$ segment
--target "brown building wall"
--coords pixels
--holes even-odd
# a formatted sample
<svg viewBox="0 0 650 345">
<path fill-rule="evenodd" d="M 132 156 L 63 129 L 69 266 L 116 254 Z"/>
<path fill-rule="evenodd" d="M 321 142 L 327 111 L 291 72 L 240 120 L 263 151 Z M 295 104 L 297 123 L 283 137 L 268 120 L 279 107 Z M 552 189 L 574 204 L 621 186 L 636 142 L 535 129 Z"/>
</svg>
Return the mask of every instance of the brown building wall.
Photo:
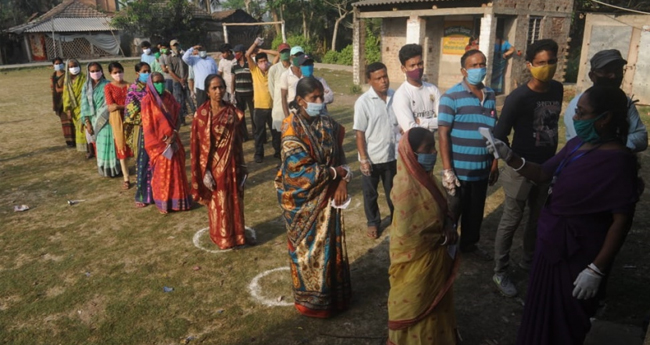
<svg viewBox="0 0 650 345">
<path fill-rule="evenodd" d="M 401 65 L 398 54 L 400 49 L 406 43 L 406 24 L 407 18 L 387 18 L 382 20 L 382 27 L 381 31 L 382 36 L 381 43 L 382 61 L 387 67 L 389 77 L 393 85 L 400 85 L 405 79 L 404 75 L 401 70 Z M 366 78 L 362 76 L 362 83 Z"/>
</svg>

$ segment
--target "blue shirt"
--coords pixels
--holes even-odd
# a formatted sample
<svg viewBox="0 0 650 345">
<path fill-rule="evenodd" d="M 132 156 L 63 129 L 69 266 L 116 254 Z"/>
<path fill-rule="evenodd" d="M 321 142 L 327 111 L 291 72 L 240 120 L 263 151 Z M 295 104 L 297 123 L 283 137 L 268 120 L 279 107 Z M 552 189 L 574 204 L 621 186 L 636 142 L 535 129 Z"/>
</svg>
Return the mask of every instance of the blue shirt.
<svg viewBox="0 0 650 345">
<path fill-rule="evenodd" d="M 209 56 L 202 58 L 197 55 L 192 55 L 194 48 L 189 48 L 184 54 L 182 59 L 190 66 L 192 67 L 194 76 L 194 84 L 196 89 L 204 90 L 205 79 L 211 74 L 218 74 L 218 68 L 216 63 L 213 58 Z"/>
<path fill-rule="evenodd" d="M 438 125 L 442 126 L 451 127 L 450 135 L 453 167 L 459 180 L 468 181 L 479 181 L 488 179 L 493 157 L 487 150 L 486 139 L 482 137 L 478 130 L 481 126 L 493 130 L 497 120 L 495 94 L 493 90 L 487 87 L 483 87 L 483 103 L 471 91 L 464 81 L 455 85 L 442 95 L 440 102 Z"/>
</svg>

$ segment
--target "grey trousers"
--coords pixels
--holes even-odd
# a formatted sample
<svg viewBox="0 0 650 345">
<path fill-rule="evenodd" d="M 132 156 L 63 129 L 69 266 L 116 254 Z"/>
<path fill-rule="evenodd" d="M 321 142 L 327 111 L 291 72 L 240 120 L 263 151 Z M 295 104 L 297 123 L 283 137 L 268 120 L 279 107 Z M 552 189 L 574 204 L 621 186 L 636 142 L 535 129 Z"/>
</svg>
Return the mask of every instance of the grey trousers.
<svg viewBox="0 0 650 345">
<path fill-rule="evenodd" d="M 537 231 L 537 222 L 541 211 L 547 199 L 549 184 L 536 185 L 526 179 L 510 167 L 506 167 L 500 177 L 500 181 L 504 189 L 505 197 L 503 212 L 497 231 L 495 239 L 495 273 L 502 274 L 506 272 L 509 266 L 510 252 L 515 232 L 519 226 L 523 217 L 526 204 L 529 208 L 529 215 L 524 229 L 523 238 L 523 256 L 522 261 L 526 263 L 531 263 L 533 258 Z"/>
</svg>

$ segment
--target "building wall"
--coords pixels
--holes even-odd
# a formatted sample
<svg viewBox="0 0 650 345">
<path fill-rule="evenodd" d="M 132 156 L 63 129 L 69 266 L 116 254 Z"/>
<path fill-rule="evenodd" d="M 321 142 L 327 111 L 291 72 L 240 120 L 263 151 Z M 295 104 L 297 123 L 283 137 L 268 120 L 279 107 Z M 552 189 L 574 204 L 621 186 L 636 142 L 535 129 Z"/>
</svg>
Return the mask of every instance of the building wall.
<svg viewBox="0 0 650 345">
<path fill-rule="evenodd" d="M 404 75 L 401 70 L 401 65 L 398 54 L 400 49 L 406 43 L 406 24 L 407 18 L 386 18 L 382 20 L 381 37 L 381 43 L 382 61 L 387 67 L 389 78 L 393 84 L 401 84 L 405 79 Z M 362 83 L 365 83 L 365 76 L 361 76 Z"/>
<path fill-rule="evenodd" d="M 573 9 L 573 0 L 548 0 L 544 1 L 532 0 L 494 0 L 493 5 L 496 11 L 503 8 L 508 8 L 523 11 L 542 11 L 555 12 L 570 13 Z"/>
</svg>

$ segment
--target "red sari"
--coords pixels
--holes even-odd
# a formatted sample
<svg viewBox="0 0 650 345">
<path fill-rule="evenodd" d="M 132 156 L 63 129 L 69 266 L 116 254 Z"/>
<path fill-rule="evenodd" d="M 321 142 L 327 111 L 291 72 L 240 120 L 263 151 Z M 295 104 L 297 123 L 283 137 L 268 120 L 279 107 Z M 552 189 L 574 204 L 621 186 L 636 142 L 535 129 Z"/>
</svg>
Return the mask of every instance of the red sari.
<svg viewBox="0 0 650 345">
<path fill-rule="evenodd" d="M 197 110 L 197 115 L 192 123 L 191 142 L 191 186 L 192 196 L 200 203 L 208 206 L 210 236 L 213 242 L 223 249 L 245 244 L 245 231 L 243 193 L 242 183 L 245 173 L 242 144 L 242 139 L 240 135 L 239 126 L 243 113 L 235 108 L 232 104 L 226 102 L 218 114 L 212 114 L 211 102 L 207 102 Z M 203 184 L 203 178 L 208 168 L 211 173 L 216 185 L 212 192 Z"/>
<path fill-rule="evenodd" d="M 125 159 L 129 157 L 133 157 L 133 153 L 127 144 L 125 138 L 125 130 L 132 130 L 132 126 L 124 126 L 123 122 L 124 118 L 124 110 L 116 110 L 110 113 L 109 122 L 112 128 L 115 142 L 117 158 L 120 159 Z M 126 104 L 126 100 L 128 85 L 124 85 L 123 87 L 116 86 L 109 82 L 104 88 L 106 104 L 108 105 L 115 104 L 125 106 Z"/>
<path fill-rule="evenodd" d="M 150 163 L 152 167 L 152 175 L 151 186 L 154 201 L 161 213 L 166 213 L 170 210 L 177 211 L 190 210 L 192 198 L 189 194 L 185 166 L 185 152 L 180 137 L 176 135 L 176 140 L 169 149 L 174 152 L 170 160 L 162 154 L 168 147 L 163 138 L 172 136 L 173 132 L 178 130 L 180 106 L 169 92 L 165 91 L 162 95 L 158 95 L 150 81 L 149 81 L 146 94 L 141 101 L 142 126 L 146 151 L 150 158 Z"/>
</svg>

